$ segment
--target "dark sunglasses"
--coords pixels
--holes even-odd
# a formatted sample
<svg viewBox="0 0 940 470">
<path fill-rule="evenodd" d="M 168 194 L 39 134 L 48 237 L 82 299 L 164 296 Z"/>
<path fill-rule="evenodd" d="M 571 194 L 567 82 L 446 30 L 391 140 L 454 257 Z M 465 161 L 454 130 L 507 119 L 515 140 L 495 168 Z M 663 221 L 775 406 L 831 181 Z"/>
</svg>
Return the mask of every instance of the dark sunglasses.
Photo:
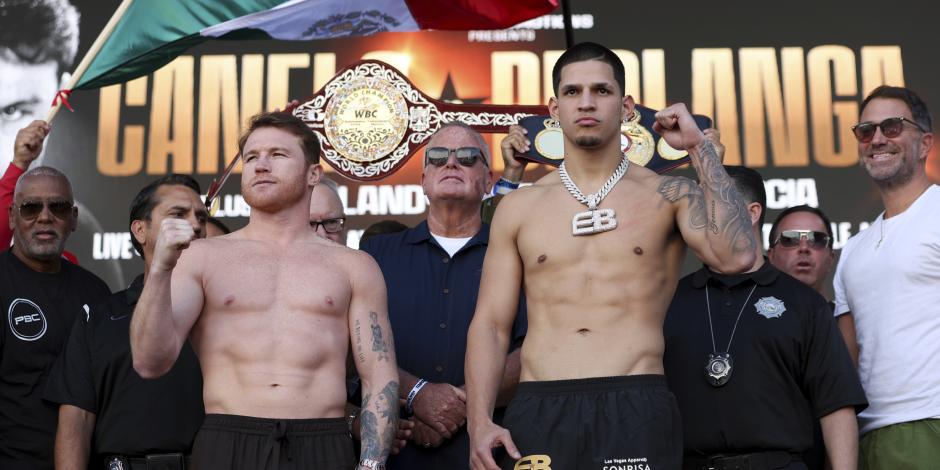
<svg viewBox="0 0 940 470">
<path fill-rule="evenodd" d="M 451 152 L 455 153 L 457 161 L 460 165 L 467 167 L 472 167 L 475 163 L 477 159 L 481 160 L 485 166 L 489 166 L 481 150 L 475 147 L 464 147 L 453 149 L 442 147 L 432 147 L 425 150 L 425 165 L 430 164 L 434 166 L 439 167 L 446 165 Z"/>
<path fill-rule="evenodd" d="M 830 238 L 828 234 L 824 232 L 805 230 L 786 230 L 781 232 L 774 244 L 775 245 L 779 244 L 785 248 L 793 248 L 799 246 L 801 240 L 805 238 L 810 246 L 815 249 L 823 249 L 829 246 Z"/>
<path fill-rule="evenodd" d="M 852 131 L 859 142 L 864 143 L 869 143 L 873 138 L 877 127 L 880 128 L 883 135 L 888 138 L 894 138 L 900 135 L 903 131 L 903 124 L 907 123 L 915 127 L 922 132 L 927 133 L 919 124 L 904 117 L 895 117 L 886 119 L 879 123 L 874 123 L 868 122 L 858 124 L 852 127 Z"/>
<path fill-rule="evenodd" d="M 22 203 L 18 207 L 19 214 L 22 218 L 28 220 L 32 220 L 38 217 L 42 212 L 44 207 L 48 207 L 50 211 L 56 218 L 64 220 L 70 216 L 74 207 L 72 203 L 68 201 L 27 201 Z"/>
<path fill-rule="evenodd" d="M 326 233 L 335 233 L 339 232 L 343 230 L 345 221 L 345 217 L 341 217 L 337 218 L 326 219 L 322 220 L 310 221 L 310 226 L 316 230 L 317 230 L 319 226 L 323 227 Z"/>
</svg>

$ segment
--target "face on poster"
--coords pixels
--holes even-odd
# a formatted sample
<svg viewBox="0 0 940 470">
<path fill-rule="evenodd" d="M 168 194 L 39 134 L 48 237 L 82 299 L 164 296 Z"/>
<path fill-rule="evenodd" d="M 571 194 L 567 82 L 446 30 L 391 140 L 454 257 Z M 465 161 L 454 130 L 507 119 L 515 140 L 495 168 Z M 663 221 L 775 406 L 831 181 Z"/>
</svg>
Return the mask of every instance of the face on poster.
<svg viewBox="0 0 940 470">
<path fill-rule="evenodd" d="M 929 85 L 940 79 L 940 68 L 917 36 L 919 18 L 887 11 L 878 19 L 826 6 L 807 18 L 799 8 L 770 15 L 753 6 L 718 13 L 688 0 L 678 3 L 672 15 L 651 5 L 628 6 L 615 1 L 585 1 L 573 6 L 574 39 L 596 41 L 614 49 L 626 67 L 626 90 L 640 103 L 656 109 L 678 101 L 688 103 L 694 113 L 712 116 L 727 148 L 726 163 L 750 166 L 763 174 L 768 195 L 767 227 L 780 209 L 803 203 L 821 207 L 834 220 L 836 249 L 881 211 L 879 194 L 858 164 L 857 145 L 850 131 L 865 93 L 879 84 L 909 85 L 931 105 L 939 103 Z M 115 289 L 142 269 L 129 244 L 127 214 L 131 198 L 145 183 L 171 172 L 193 174 L 205 188 L 237 152 L 238 135 L 250 115 L 311 95 L 343 67 L 364 58 L 384 60 L 402 71 L 420 90 L 435 98 L 461 103 L 544 104 L 552 94 L 552 67 L 565 46 L 561 15 L 548 15 L 502 31 L 383 33 L 373 36 L 304 43 L 275 41 L 211 41 L 196 47 L 155 73 L 124 84 L 72 94 L 75 111 L 57 117 L 43 162 L 64 169 L 72 179 L 77 198 L 100 225 L 72 238 L 70 247 L 84 264 L 97 272 L 121 271 L 109 281 Z M 427 203 L 420 186 L 420 152 L 389 178 L 375 182 L 354 182 L 328 171 L 337 180 L 346 211 L 350 245 L 355 246 L 362 229 L 379 220 L 396 219 L 412 227 L 426 217 Z M 79 59 L 113 11 L 117 2 L 73 1 L 81 17 Z M 218 217 L 233 229 L 245 225 L 249 209 L 238 192 L 237 177 L 224 186 Z M 907 27 L 879 35 L 871 32 L 885 24 L 893 14 Z M 502 167 L 498 135 L 486 136 L 492 147 L 497 177 Z M 53 84 L 38 106 L 41 116 L 60 83 Z M 527 182 L 546 174 L 546 168 L 528 165 Z"/>
</svg>

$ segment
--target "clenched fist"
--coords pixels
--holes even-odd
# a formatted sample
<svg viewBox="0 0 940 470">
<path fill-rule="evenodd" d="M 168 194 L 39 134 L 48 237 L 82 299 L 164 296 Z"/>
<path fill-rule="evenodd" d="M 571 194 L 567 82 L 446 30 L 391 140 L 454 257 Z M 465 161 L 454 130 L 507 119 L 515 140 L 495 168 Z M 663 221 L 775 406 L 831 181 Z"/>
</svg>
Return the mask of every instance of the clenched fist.
<svg viewBox="0 0 940 470">
<path fill-rule="evenodd" d="M 515 155 L 528 151 L 530 146 L 528 139 L 526 137 L 527 131 L 522 127 L 518 125 L 510 126 L 508 135 L 501 142 L 501 149 L 504 166 L 503 177 L 512 182 L 520 182 L 527 163 L 527 161 L 515 159 Z"/>
<path fill-rule="evenodd" d="M 35 120 L 28 125 L 17 132 L 14 145 L 14 156 L 12 163 L 23 170 L 27 170 L 30 164 L 39 157 L 42 151 L 44 141 L 51 129 L 50 125 L 44 121 L 40 120 Z"/>
<path fill-rule="evenodd" d="M 705 137 L 703 133 L 698 127 L 687 107 L 682 103 L 678 103 L 657 112 L 655 116 L 656 121 L 653 126 L 654 131 L 660 134 L 670 146 L 678 150 L 688 150 L 693 148 L 703 141 Z"/>
<path fill-rule="evenodd" d="M 188 248 L 192 240 L 196 238 L 196 232 L 190 222 L 186 220 L 173 218 L 167 218 L 162 221 L 154 249 L 154 253 L 153 268 L 166 271 L 171 271 L 175 266 L 184 249 Z"/>
</svg>

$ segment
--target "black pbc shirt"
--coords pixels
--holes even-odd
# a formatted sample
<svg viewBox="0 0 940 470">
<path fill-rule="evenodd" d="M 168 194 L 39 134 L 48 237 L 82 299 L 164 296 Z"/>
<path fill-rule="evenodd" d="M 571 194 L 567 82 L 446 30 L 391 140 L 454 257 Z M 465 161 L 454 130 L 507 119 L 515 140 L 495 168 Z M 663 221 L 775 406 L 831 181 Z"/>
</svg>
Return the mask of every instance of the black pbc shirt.
<svg viewBox="0 0 940 470">
<path fill-rule="evenodd" d="M 52 468 L 54 440 L 57 422 L 57 407 L 41 401 L 50 368 L 62 349 L 77 317 L 86 317 L 89 307 L 107 296 L 110 292 L 106 284 L 89 271 L 65 261 L 58 273 L 38 273 L 26 266 L 10 250 L 0 254 L 0 341 L 0 469 L 31 469 Z"/>
<path fill-rule="evenodd" d="M 665 321 L 664 332 L 666 344 L 664 363 L 667 380 L 677 399 L 682 418 L 685 455 L 692 456 L 777 450 L 801 453 L 813 445 L 813 421 L 846 406 L 855 406 L 858 412 L 867 405 L 861 385 L 831 311 L 824 298 L 806 285 L 773 267 L 766 261 L 757 272 L 739 275 L 721 275 L 704 268 L 680 280 Z M 733 363 L 730 380 L 722 387 L 715 388 L 705 380 L 705 366 L 709 354 L 713 352 L 706 302 L 706 287 L 709 295 L 715 343 L 719 352 L 726 351 L 736 318 L 742 312 L 729 350 Z M 746 300 L 753 287 L 753 294 Z"/>
<path fill-rule="evenodd" d="M 142 379 L 133 368 L 129 337 L 130 321 L 143 287 L 142 274 L 125 290 L 112 295 L 104 301 L 92 306 L 89 319 L 79 318 L 60 357 L 51 371 L 44 398 L 52 403 L 72 405 L 95 414 L 96 420 L 90 463 L 99 467 L 104 457 L 114 454 L 136 456 L 157 453 L 189 452 L 195 435 L 203 421 L 202 378 L 197 357 L 189 343 L 185 343 L 173 368 L 164 376 L 150 380 Z"/>
</svg>

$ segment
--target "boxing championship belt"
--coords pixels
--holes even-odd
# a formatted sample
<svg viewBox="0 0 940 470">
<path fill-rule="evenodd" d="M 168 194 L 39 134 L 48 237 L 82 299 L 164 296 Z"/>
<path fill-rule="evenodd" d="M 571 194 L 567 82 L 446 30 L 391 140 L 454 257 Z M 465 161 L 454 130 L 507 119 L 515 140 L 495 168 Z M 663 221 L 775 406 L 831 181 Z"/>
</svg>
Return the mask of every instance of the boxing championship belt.
<svg viewBox="0 0 940 470">
<path fill-rule="evenodd" d="M 688 152 L 674 149 L 652 129 L 655 119 L 655 110 L 639 105 L 635 105 L 636 112 L 632 118 L 621 125 L 621 149 L 633 163 L 644 166 L 658 173 L 662 173 L 689 162 Z M 527 137 L 530 142 L 530 150 L 515 157 L 517 158 L 559 167 L 564 158 L 563 137 L 559 123 L 546 115 L 524 117 L 519 123 L 527 132 Z M 703 130 L 711 127 L 712 123 L 708 116 L 694 115 L 694 119 L 699 128 Z"/>
<path fill-rule="evenodd" d="M 546 106 L 508 105 L 475 105 L 453 104 L 434 99 L 417 89 L 406 77 L 393 67 L 381 61 L 365 60 L 353 64 L 337 73 L 322 89 L 301 104 L 289 110 L 296 116 L 304 120 L 320 139 L 322 156 L 328 164 L 347 177 L 356 180 L 379 180 L 394 172 L 446 122 L 459 121 L 482 133 L 505 132 L 523 117 L 547 113 Z"/>
</svg>

